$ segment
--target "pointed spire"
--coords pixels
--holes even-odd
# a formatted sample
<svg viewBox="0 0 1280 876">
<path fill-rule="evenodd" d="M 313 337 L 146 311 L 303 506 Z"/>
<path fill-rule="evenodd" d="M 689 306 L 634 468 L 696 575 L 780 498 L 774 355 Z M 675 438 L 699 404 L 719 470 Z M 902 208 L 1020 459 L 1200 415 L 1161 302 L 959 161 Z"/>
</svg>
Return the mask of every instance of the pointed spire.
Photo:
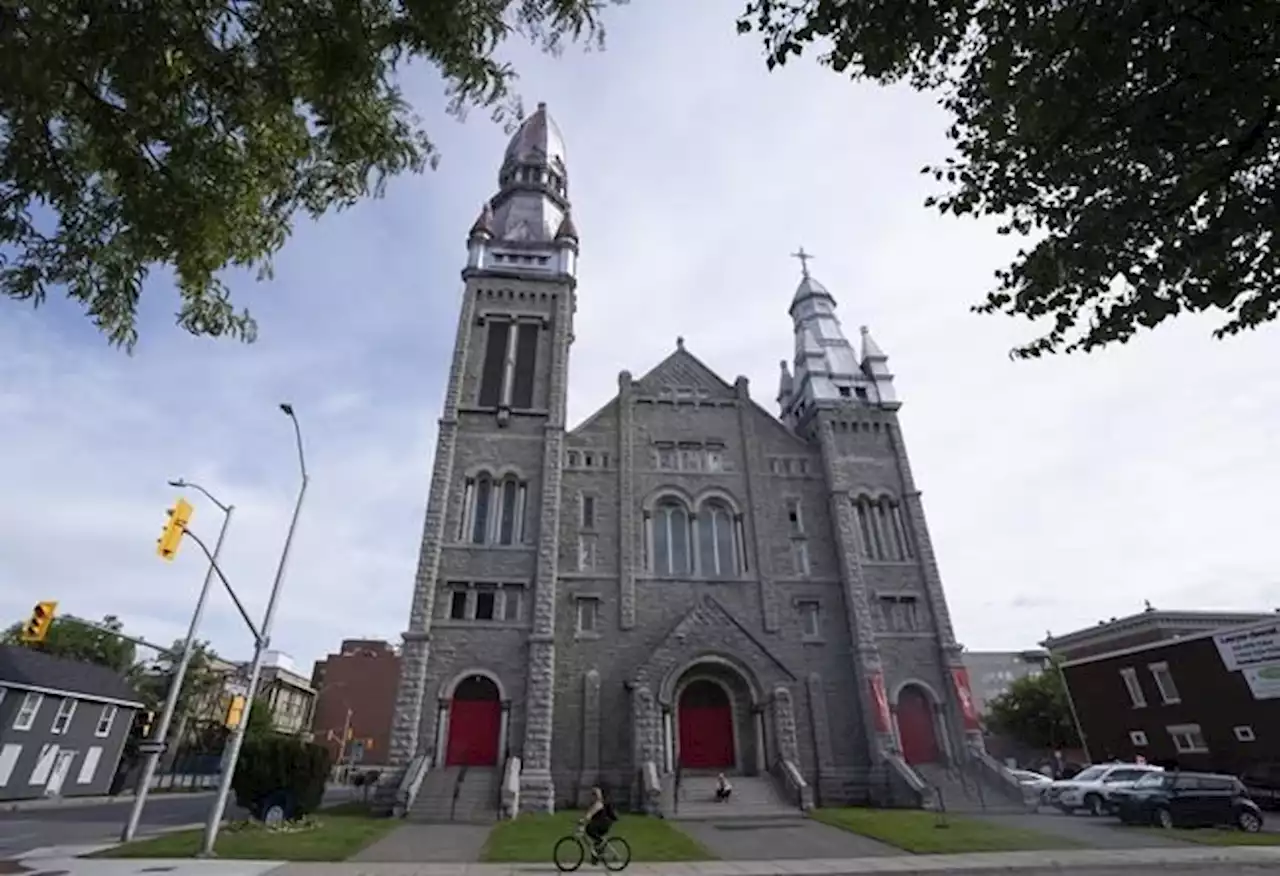
<svg viewBox="0 0 1280 876">
<path fill-rule="evenodd" d="M 864 363 L 869 360 L 874 361 L 885 361 L 889 358 L 871 336 L 868 326 L 864 325 L 860 327 Z"/>
<path fill-rule="evenodd" d="M 494 215 L 490 204 L 487 200 L 483 205 L 480 213 L 469 233 L 469 239 L 474 239 L 478 237 L 486 237 L 491 239 L 494 235 L 493 226 Z"/>
<path fill-rule="evenodd" d="M 786 360 L 780 360 L 780 374 L 778 394 L 776 399 L 780 406 L 785 410 L 789 403 L 794 387 L 794 382 Z"/>
<path fill-rule="evenodd" d="M 571 214 L 566 212 L 560 224 L 555 236 L 556 241 L 571 241 L 575 244 L 579 242 L 578 232 L 571 218 Z"/>
</svg>

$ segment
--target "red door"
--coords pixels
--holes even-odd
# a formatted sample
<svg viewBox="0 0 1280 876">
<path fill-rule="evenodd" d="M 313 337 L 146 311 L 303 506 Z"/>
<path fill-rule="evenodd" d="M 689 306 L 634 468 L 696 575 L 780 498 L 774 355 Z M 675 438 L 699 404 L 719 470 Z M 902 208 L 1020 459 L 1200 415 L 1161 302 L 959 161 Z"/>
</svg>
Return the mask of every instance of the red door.
<svg viewBox="0 0 1280 876">
<path fill-rule="evenodd" d="M 494 766 L 498 764 L 499 753 L 498 749 L 501 726 L 501 706 L 496 685 L 485 676 L 471 676 L 457 686 L 450 706 L 446 766 Z"/>
<path fill-rule="evenodd" d="M 684 767 L 694 769 L 727 769 L 735 766 L 732 708 L 728 697 L 723 688 L 713 682 L 698 679 L 684 689 L 678 705 L 680 760 Z"/>
<path fill-rule="evenodd" d="M 932 763 L 938 761 L 938 749 L 933 710 L 929 701 L 919 686 L 909 685 L 899 693 L 897 708 L 897 724 L 903 756 L 908 764 Z"/>
</svg>

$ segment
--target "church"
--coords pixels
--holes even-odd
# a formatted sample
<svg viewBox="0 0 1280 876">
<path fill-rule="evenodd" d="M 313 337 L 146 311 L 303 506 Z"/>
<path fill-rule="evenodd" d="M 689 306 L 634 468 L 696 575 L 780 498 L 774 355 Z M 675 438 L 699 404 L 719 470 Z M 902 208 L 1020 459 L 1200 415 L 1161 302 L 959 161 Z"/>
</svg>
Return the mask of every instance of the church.
<svg viewBox="0 0 1280 876">
<path fill-rule="evenodd" d="M 581 805 L 593 785 L 606 786 L 621 805 L 656 813 L 669 811 L 680 782 L 725 773 L 736 783 L 765 785 L 796 805 L 924 800 L 932 771 L 968 761 L 999 771 L 981 749 L 981 735 L 897 415 L 900 404 L 887 358 L 865 327 L 850 340 L 836 315 L 836 298 L 809 271 L 801 250 L 801 276 L 788 307 L 795 334 L 794 357 L 781 363 L 776 414 L 753 402 L 746 377 L 724 380 L 679 341 L 669 357 L 643 373 L 620 371 L 616 397 L 573 429 L 566 422 L 580 239 L 572 218 L 565 144 L 544 103 L 515 132 L 501 161 L 497 190 L 469 230 L 460 316 L 441 419 L 403 657 L 390 752 L 399 807 L 422 819 L 459 820 L 459 804 L 482 818 L 487 810 L 542 811 Z"/>
</svg>

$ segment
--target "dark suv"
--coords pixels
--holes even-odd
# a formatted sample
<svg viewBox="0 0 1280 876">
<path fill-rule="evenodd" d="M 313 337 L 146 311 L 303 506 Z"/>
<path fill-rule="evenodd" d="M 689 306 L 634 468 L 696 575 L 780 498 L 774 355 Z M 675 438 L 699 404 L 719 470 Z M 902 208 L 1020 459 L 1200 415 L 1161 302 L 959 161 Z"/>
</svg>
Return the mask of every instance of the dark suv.
<svg viewBox="0 0 1280 876">
<path fill-rule="evenodd" d="M 1234 826 L 1246 832 L 1260 832 L 1264 822 L 1262 811 L 1250 798 L 1242 782 L 1233 776 L 1218 774 L 1182 772 L 1163 772 L 1146 775 L 1130 788 L 1112 793 L 1110 802 L 1121 821 L 1127 824 L 1154 824 L 1165 828 L 1184 827 Z"/>
</svg>

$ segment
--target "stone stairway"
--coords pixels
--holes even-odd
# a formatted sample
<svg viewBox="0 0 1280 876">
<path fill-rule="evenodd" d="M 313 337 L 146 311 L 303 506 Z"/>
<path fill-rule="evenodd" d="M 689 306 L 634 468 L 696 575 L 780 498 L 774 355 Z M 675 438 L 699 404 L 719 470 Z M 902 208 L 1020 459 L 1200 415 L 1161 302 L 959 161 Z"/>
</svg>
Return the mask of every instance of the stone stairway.
<svg viewBox="0 0 1280 876">
<path fill-rule="evenodd" d="M 942 805 L 947 811 L 964 812 L 1025 812 L 1025 806 L 1020 800 L 1015 802 L 1002 788 L 997 787 L 993 779 L 982 774 L 976 766 L 963 768 L 936 764 L 915 764 L 911 766 L 929 788 L 925 801 L 926 808 L 937 809 L 940 805 L 934 790 L 941 791 Z"/>
<path fill-rule="evenodd" d="M 748 820 L 771 821 L 803 819 L 804 815 L 797 805 L 787 802 L 778 791 L 771 776 L 727 776 L 733 787 L 730 799 L 723 803 L 716 802 L 715 795 L 718 776 L 686 773 L 681 778 L 678 801 L 674 801 L 675 788 L 674 777 L 669 775 L 664 800 L 664 814 L 671 819 L 695 821 L 731 821 Z"/>
<path fill-rule="evenodd" d="M 422 823 L 445 823 L 449 822 L 482 824 L 497 821 L 497 808 L 501 770 L 490 767 L 449 767 L 442 769 L 429 771 L 424 778 L 418 794 L 406 816 L 406 820 Z"/>
</svg>

